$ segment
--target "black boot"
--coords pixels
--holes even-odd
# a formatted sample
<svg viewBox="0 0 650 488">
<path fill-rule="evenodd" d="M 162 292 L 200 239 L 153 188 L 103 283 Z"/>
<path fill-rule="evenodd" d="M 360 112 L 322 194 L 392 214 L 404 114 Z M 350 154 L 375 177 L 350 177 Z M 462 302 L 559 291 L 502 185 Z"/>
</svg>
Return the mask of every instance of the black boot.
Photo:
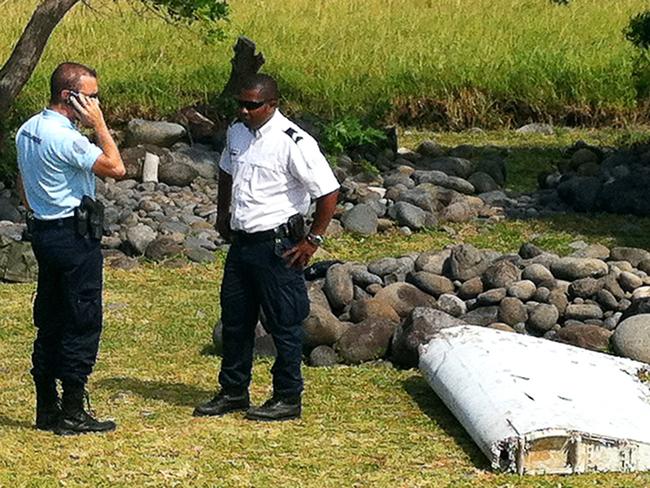
<svg viewBox="0 0 650 488">
<path fill-rule="evenodd" d="M 279 421 L 295 419 L 301 417 L 301 400 L 300 396 L 278 396 L 274 395 L 260 407 L 253 407 L 248 410 L 245 416 L 245 419 L 263 421 Z"/>
<path fill-rule="evenodd" d="M 53 378 L 34 378 L 36 394 L 36 414 L 35 427 L 40 430 L 44 430 L 51 431 L 56 427 L 60 419 L 61 413 L 60 401 L 56 387 L 56 380 Z"/>
<path fill-rule="evenodd" d="M 198 406 L 194 409 L 193 416 L 220 416 L 232 412 L 245 410 L 249 408 L 250 404 L 248 390 L 241 393 L 227 393 L 223 390 L 220 390 L 212 400 Z"/>
<path fill-rule="evenodd" d="M 59 435 L 73 435 L 86 433 L 105 432 L 115 431 L 116 425 L 113 421 L 99 421 L 92 417 L 90 413 L 86 412 L 83 405 L 84 397 L 89 402 L 83 383 L 70 383 L 64 382 L 63 387 L 62 410 L 61 418 L 54 432 Z"/>
</svg>

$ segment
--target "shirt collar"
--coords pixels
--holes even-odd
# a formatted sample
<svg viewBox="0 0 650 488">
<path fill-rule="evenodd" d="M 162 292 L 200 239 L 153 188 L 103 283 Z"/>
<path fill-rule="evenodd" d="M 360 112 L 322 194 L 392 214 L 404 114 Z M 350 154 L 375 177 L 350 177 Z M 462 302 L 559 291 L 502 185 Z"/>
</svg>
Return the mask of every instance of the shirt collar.
<svg viewBox="0 0 650 488">
<path fill-rule="evenodd" d="M 256 130 L 250 132 L 257 138 L 259 138 L 267 134 L 272 131 L 274 127 L 281 118 L 282 116 L 277 108 L 276 108 L 275 112 L 267 122 L 263 126 Z"/>
<path fill-rule="evenodd" d="M 75 127 L 72 121 L 60 113 L 48 108 L 45 108 L 42 113 L 43 117 L 51 119 L 56 121 L 63 125 L 73 128 Z"/>
</svg>

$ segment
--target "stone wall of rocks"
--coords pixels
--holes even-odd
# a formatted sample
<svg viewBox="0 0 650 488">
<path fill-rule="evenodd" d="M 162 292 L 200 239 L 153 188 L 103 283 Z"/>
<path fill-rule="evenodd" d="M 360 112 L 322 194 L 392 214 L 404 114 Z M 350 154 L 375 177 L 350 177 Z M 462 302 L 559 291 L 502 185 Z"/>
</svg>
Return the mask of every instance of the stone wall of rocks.
<svg viewBox="0 0 650 488">
<path fill-rule="evenodd" d="M 581 212 L 607 212 L 623 214 L 650 215 L 650 201 L 647 197 L 647 191 L 650 186 L 650 143 L 634 145 L 628 148 L 618 149 L 597 147 L 578 142 L 565 151 L 565 158 L 554 173 L 540 175 L 541 198 L 548 203 L 560 201 L 573 210 Z"/>
<path fill-rule="evenodd" d="M 650 313 L 650 256 L 650 252 L 641 249 L 620 247 L 609 249 L 600 245 L 575 244 L 576 251 L 568 257 L 560 257 L 528 243 L 523 245 L 518 254 L 503 254 L 463 244 L 439 251 L 432 251 L 395 258 L 385 258 L 367 263 L 334 263 L 326 269 L 321 265 L 324 276 L 309 282 L 311 313 L 304 323 L 306 354 L 313 365 L 354 364 L 384 359 L 402 367 L 417 366 L 419 345 L 427 343 L 438 330 L 462 324 L 469 324 L 542 337 L 602 352 L 614 351 L 623 356 L 650 363 Z M 258 354 L 274 354 L 269 337 L 260 324 L 258 328 Z M 216 346 L 220 349 L 220 324 L 216 324 L 214 337 Z"/>
</svg>

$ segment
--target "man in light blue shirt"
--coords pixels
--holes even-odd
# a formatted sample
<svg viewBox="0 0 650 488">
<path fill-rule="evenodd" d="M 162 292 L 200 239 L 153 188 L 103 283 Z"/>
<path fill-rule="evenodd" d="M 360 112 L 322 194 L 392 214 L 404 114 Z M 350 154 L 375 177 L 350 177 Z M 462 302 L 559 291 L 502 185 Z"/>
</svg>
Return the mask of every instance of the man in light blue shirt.
<svg viewBox="0 0 650 488">
<path fill-rule="evenodd" d="M 37 293 L 34 305 L 34 321 L 37 331 L 32 357 L 32 373 L 36 391 L 36 428 L 64 435 L 115 430 L 115 422 L 95 420 L 84 408 L 85 385 L 96 361 L 102 326 L 102 256 L 98 236 L 89 234 L 82 218 L 77 218 L 76 211 L 85 199 L 95 197 L 95 176 L 122 177 L 126 172 L 118 150 L 110 134 L 99 105 L 97 74 L 91 68 L 75 63 L 63 63 L 52 73 L 50 103 L 47 109 L 29 119 L 17 132 L 16 140 L 19 174 L 17 185 L 25 207 L 33 212 L 32 247 L 39 266 Z M 97 146 L 76 129 L 76 121 L 95 131 Z M 61 380 L 63 395 L 60 403 L 56 380 Z"/>
</svg>

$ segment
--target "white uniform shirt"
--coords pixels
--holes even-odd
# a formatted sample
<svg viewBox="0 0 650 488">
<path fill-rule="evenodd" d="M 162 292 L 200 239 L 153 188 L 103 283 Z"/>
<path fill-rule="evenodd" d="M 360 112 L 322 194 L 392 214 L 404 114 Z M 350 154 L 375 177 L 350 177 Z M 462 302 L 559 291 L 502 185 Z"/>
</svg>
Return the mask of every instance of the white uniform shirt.
<svg viewBox="0 0 650 488">
<path fill-rule="evenodd" d="M 313 138 L 276 110 L 271 119 L 258 130 L 252 131 L 240 122 L 230 125 L 227 134 L 227 143 L 221 156 L 219 167 L 232 176 L 231 228 L 251 233 L 272 229 L 286 222 L 293 215 L 307 213 L 312 198 L 316 199 L 338 189 L 339 185 L 327 161 Z"/>
</svg>

